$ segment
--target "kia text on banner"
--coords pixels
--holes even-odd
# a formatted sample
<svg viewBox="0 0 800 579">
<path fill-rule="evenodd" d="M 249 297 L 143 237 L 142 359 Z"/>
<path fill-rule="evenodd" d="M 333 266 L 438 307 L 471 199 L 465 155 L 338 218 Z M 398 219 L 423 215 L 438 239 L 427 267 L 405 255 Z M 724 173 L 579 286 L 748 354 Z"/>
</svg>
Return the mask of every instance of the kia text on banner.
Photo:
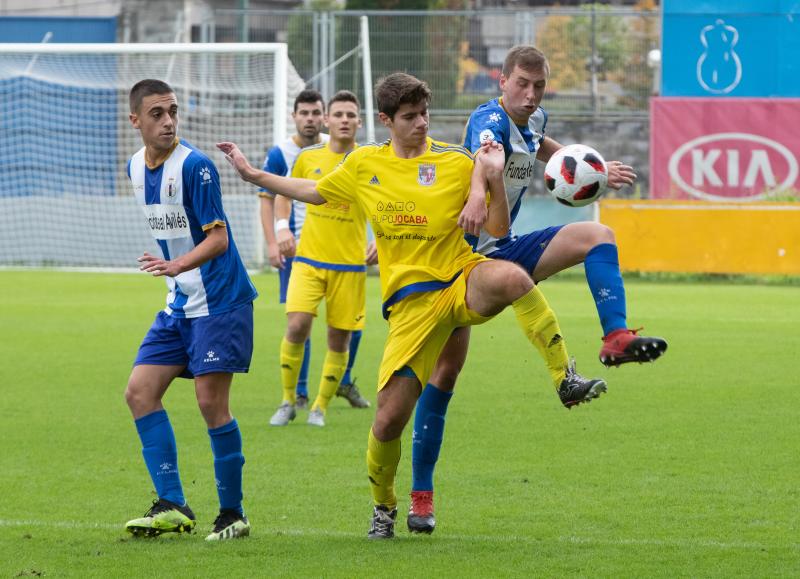
<svg viewBox="0 0 800 579">
<path fill-rule="evenodd" d="M 651 103 L 651 172 L 650 197 L 665 199 L 694 199 L 714 201 L 754 201 L 774 198 L 779 192 L 800 190 L 799 166 L 800 152 L 800 99 L 652 98 Z"/>
</svg>

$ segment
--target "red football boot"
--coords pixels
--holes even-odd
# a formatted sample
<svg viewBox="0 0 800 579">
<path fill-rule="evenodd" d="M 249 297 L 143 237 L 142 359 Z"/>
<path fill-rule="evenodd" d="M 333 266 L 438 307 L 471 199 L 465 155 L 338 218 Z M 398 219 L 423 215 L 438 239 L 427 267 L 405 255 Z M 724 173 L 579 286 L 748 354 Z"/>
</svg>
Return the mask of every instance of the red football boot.
<svg viewBox="0 0 800 579">
<path fill-rule="evenodd" d="M 642 329 L 632 330 L 623 328 L 611 332 L 602 338 L 603 344 L 599 356 L 600 361 L 608 367 L 615 366 L 631 362 L 648 362 L 653 361 L 660 357 L 667 349 L 667 343 L 663 338 L 639 336 L 638 332 Z"/>
<path fill-rule="evenodd" d="M 433 491 L 411 491 L 411 503 L 408 514 L 407 523 L 409 531 L 413 533 L 422 533 L 431 534 L 435 528 L 436 522 L 433 507 Z"/>
</svg>

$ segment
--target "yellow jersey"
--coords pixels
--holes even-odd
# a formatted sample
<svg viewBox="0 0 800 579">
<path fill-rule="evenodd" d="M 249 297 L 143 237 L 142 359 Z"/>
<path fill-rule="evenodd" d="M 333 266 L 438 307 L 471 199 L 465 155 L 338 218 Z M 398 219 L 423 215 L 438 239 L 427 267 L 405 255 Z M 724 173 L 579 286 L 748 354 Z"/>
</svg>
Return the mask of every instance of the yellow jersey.
<svg viewBox="0 0 800 579">
<path fill-rule="evenodd" d="M 344 200 L 330 200 L 322 205 L 306 204 L 306 216 L 295 259 L 313 266 L 338 271 L 366 271 L 365 259 L 366 245 L 366 215 L 358 204 Z M 335 153 L 330 148 L 330 143 L 323 143 L 303 149 L 296 158 L 291 174 L 292 177 L 318 180 L 333 171 L 345 157 L 345 153 Z"/>
<path fill-rule="evenodd" d="M 485 259 L 473 252 L 457 222 L 468 197 L 473 161 L 472 155 L 462 147 L 428 139 L 426 152 L 412 159 L 401 158 L 395 155 L 390 141 L 362 146 L 349 154 L 341 165 L 318 182 L 317 191 L 329 202 L 358 203 L 371 222 L 375 234 L 379 261 L 384 317 L 388 318 L 392 306 L 409 295 L 420 292 L 442 289 L 453 283 L 469 262 Z"/>
</svg>

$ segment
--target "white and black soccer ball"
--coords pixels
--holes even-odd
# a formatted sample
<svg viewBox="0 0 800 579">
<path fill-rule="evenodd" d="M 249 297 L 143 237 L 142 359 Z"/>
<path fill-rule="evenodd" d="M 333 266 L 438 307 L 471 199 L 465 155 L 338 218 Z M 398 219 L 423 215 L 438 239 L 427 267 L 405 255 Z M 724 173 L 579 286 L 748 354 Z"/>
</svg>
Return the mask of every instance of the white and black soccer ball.
<svg viewBox="0 0 800 579">
<path fill-rule="evenodd" d="M 573 207 L 579 207 L 587 205 L 595 201 L 606 192 L 608 175 L 606 163 L 601 155 L 594 149 L 586 145 L 578 144 L 572 144 L 559 149 L 546 164 L 544 176 L 546 189 L 562 204 Z"/>
</svg>

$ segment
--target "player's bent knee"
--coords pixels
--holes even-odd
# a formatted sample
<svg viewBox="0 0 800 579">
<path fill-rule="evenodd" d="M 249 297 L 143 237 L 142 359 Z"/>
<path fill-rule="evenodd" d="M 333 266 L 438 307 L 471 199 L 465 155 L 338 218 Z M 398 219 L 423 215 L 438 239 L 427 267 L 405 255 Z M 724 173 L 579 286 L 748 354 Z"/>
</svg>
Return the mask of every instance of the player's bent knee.
<svg viewBox="0 0 800 579">
<path fill-rule="evenodd" d="M 216 428 L 230 422 L 231 418 L 228 406 L 227 401 L 221 401 L 215 397 L 199 398 L 198 399 L 198 406 L 209 428 Z"/>
<path fill-rule="evenodd" d="M 614 244 L 616 243 L 615 234 L 611 228 L 603 224 L 597 223 L 593 223 L 592 234 L 592 246 L 607 243 Z"/>
<path fill-rule="evenodd" d="M 145 388 L 142 384 L 130 379 L 123 395 L 129 408 L 135 416 L 141 416 L 148 413 L 156 408 L 159 404 L 160 400 L 152 395 L 151 390 Z"/>
<path fill-rule="evenodd" d="M 297 316 L 290 316 L 287 323 L 286 337 L 288 341 L 295 343 L 302 343 L 307 339 L 310 333 L 313 320 L 313 317 Z"/>
<path fill-rule="evenodd" d="M 399 414 L 386 411 L 382 412 L 378 411 L 376 415 L 372 430 L 375 437 L 381 442 L 385 442 L 393 440 L 401 436 L 405 426 L 406 420 Z"/>
<path fill-rule="evenodd" d="M 534 283 L 530 276 L 523 270 L 518 267 L 508 270 L 504 285 L 506 296 L 506 300 L 509 304 L 515 301 L 533 289 Z"/>
</svg>

